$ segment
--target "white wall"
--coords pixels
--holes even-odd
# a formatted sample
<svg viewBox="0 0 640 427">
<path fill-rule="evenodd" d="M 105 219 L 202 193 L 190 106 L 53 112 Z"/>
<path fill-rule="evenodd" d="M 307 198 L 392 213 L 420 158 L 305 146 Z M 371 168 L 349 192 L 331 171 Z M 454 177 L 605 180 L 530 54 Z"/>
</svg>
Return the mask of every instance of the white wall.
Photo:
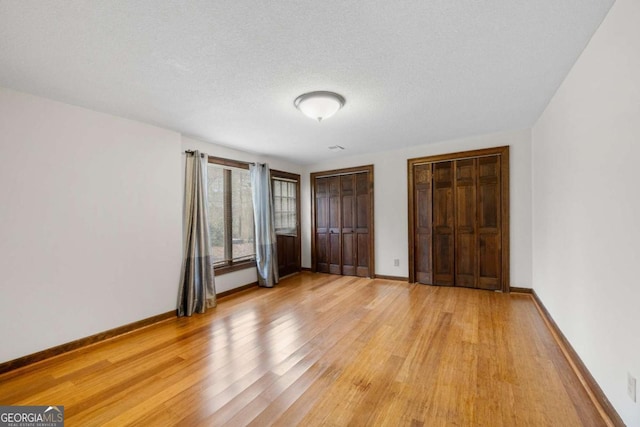
<svg viewBox="0 0 640 427">
<path fill-rule="evenodd" d="M 175 309 L 181 256 L 180 165 L 180 134 L 116 117 L 0 88 L 0 338 L 0 362 L 6 361 Z"/>
<path fill-rule="evenodd" d="M 307 167 L 307 178 L 305 192 L 303 198 L 303 220 L 302 226 L 303 242 L 303 265 L 310 266 L 310 235 L 311 231 L 310 216 L 311 203 L 309 190 L 308 173 L 312 172 L 370 164 L 374 165 L 375 252 L 376 274 L 403 277 L 408 277 L 408 222 L 407 159 L 439 154 L 508 145 L 510 146 L 510 163 L 511 277 L 511 286 L 531 288 L 531 192 L 530 131 L 524 130 L 452 140 L 414 147 L 353 157 L 347 157 Z M 400 267 L 393 266 L 393 259 L 400 259 Z"/>
<path fill-rule="evenodd" d="M 310 205 L 309 172 L 366 164 L 375 164 L 376 274 L 407 277 L 407 201 L 406 162 L 407 158 L 511 144 L 512 285 L 529 287 L 531 282 L 530 257 L 530 134 L 525 131 L 488 135 L 339 160 L 306 167 L 189 138 L 168 130 L 0 88 L 0 278 L 0 335 L 13 344 L 0 347 L 0 362 L 5 361 L 175 309 L 182 245 L 183 150 L 198 149 L 212 155 L 244 161 L 268 162 L 272 168 L 301 174 L 302 266 L 310 267 Z M 216 290 L 222 292 L 256 281 L 256 269 L 248 269 L 216 277 Z M 393 267 L 393 258 L 400 259 L 400 267 Z"/>
<path fill-rule="evenodd" d="M 626 395 L 627 371 L 640 380 L 640 337 L 636 328 L 640 325 L 640 284 L 637 271 L 640 264 L 640 169 L 638 162 L 640 154 L 640 4 L 637 0 L 618 0 L 565 80 L 533 129 L 533 267 L 533 286 L 550 313 L 628 426 L 640 426 L 640 405 L 633 403 Z"/>
<path fill-rule="evenodd" d="M 270 158 L 270 157 L 237 150 L 217 144 L 206 142 L 189 137 L 182 136 L 182 153 L 186 150 L 199 150 L 213 156 L 225 158 L 240 161 L 269 163 L 269 168 L 299 174 L 303 171 L 301 167 L 279 159 Z M 252 268 L 228 273 L 220 276 L 216 276 L 215 281 L 216 292 L 219 293 L 237 288 L 257 281 L 257 273 L 255 268 Z M 181 184 L 184 182 L 184 161 L 182 161 L 183 167 Z M 181 197 L 183 197 L 184 184 L 181 187 Z M 300 215 L 304 217 L 304 212 Z"/>
</svg>

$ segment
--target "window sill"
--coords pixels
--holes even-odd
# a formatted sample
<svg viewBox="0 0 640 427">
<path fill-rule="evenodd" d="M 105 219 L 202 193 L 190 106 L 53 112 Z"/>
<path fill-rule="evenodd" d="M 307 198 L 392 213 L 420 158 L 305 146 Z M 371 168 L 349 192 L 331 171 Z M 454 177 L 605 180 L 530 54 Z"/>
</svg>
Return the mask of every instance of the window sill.
<svg viewBox="0 0 640 427">
<path fill-rule="evenodd" d="M 226 265 L 214 266 L 214 276 L 221 276 L 232 272 L 246 269 L 256 267 L 255 260 L 249 260 L 245 261 L 240 261 L 232 264 Z"/>
</svg>

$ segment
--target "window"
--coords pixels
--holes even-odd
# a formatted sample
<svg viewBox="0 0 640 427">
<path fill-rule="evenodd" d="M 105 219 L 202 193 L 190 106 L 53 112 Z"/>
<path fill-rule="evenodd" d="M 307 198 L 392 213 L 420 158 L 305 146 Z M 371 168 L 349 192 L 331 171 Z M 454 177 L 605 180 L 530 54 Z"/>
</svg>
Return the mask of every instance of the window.
<svg viewBox="0 0 640 427">
<path fill-rule="evenodd" d="M 274 213 L 275 217 L 275 228 L 277 234 L 297 235 L 297 182 L 291 180 L 280 178 L 273 178 L 272 182 L 273 186 Z"/>
<path fill-rule="evenodd" d="M 210 231 L 210 238 L 215 269 L 240 265 L 252 266 L 255 256 L 253 210 L 250 179 L 249 172 L 244 163 L 228 161 L 221 162 L 220 159 L 210 157 L 208 168 L 208 211 Z"/>
</svg>

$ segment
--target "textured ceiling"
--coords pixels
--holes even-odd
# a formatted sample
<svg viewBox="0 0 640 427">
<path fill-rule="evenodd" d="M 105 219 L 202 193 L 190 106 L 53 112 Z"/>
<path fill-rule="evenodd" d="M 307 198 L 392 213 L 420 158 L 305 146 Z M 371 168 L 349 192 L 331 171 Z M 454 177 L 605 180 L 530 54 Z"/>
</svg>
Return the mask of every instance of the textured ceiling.
<svg viewBox="0 0 640 427">
<path fill-rule="evenodd" d="M 612 4 L 614 0 L 413 0 L 321 1 L 173 0 L 0 0 L 0 85 L 169 128 L 200 139 L 305 164 L 341 156 L 428 143 L 451 138 L 529 127 L 535 122 Z M 345 108 L 322 124 L 310 120 L 293 107 L 293 101 L 299 94 L 315 90 L 334 90 L 347 98 Z M 339 153 L 326 148 L 337 144 L 347 148 Z"/>
</svg>

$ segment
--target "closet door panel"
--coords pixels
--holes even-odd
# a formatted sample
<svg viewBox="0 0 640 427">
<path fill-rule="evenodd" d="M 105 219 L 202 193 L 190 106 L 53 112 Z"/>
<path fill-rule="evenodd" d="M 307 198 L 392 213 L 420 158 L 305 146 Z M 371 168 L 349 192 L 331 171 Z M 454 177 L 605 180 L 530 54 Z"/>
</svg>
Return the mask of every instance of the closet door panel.
<svg viewBox="0 0 640 427">
<path fill-rule="evenodd" d="M 434 165 L 433 182 L 434 187 L 433 194 L 433 262 L 434 284 L 443 285 L 454 285 L 454 279 L 454 193 L 453 183 L 454 163 L 450 161 L 437 163 Z"/>
<path fill-rule="evenodd" d="M 345 175 L 340 177 L 341 185 L 341 201 L 342 225 L 341 229 L 342 237 L 342 274 L 356 276 L 356 240 L 355 217 L 355 200 L 354 177 L 351 175 Z"/>
<path fill-rule="evenodd" d="M 341 215 L 340 200 L 340 177 L 328 177 L 329 197 L 329 211 L 328 215 L 329 227 L 329 243 L 328 247 L 329 257 L 329 273 L 334 274 L 342 274 L 341 263 L 341 240 L 340 235 L 341 223 L 340 219 Z"/>
<path fill-rule="evenodd" d="M 357 234 L 357 262 L 356 275 L 360 277 L 371 277 L 370 272 L 369 263 L 369 236 L 362 234 Z"/>
<path fill-rule="evenodd" d="M 329 212 L 328 215 L 328 225 L 329 229 L 335 233 L 339 233 L 340 229 L 340 218 L 341 214 L 340 209 L 340 192 L 339 183 L 340 185 L 339 177 L 331 177 L 327 178 L 328 183 Z"/>
<path fill-rule="evenodd" d="M 327 273 L 329 272 L 328 252 L 327 253 L 328 242 L 327 235 L 323 234 L 316 234 L 316 246 L 317 268 L 316 266 L 318 272 Z"/>
<path fill-rule="evenodd" d="M 455 171 L 456 175 L 455 190 L 456 195 L 455 214 L 456 221 L 455 238 L 455 271 L 455 286 L 476 287 L 477 281 L 477 270 L 476 195 L 476 169 L 477 159 L 465 159 L 456 161 Z"/>
<path fill-rule="evenodd" d="M 483 280 L 485 286 L 492 283 L 496 284 L 496 280 L 499 276 L 499 242 L 496 235 L 487 233 L 482 235 L 480 239 L 480 258 L 482 261 L 480 264 L 480 276 Z"/>
<path fill-rule="evenodd" d="M 355 242 L 356 235 L 353 232 L 348 234 L 343 234 L 342 239 L 342 274 L 345 275 L 354 276 L 356 275 Z"/>
<path fill-rule="evenodd" d="M 432 253 L 432 164 L 424 164 L 414 166 L 414 207 L 415 229 L 416 233 L 414 245 L 415 269 L 415 280 L 420 283 L 427 284 L 433 284 Z"/>
<path fill-rule="evenodd" d="M 496 156 L 478 158 L 479 175 L 478 180 L 478 218 L 479 240 L 479 272 L 478 287 L 485 289 L 501 289 L 501 230 L 500 157 Z"/>
<path fill-rule="evenodd" d="M 315 232 L 316 258 L 316 268 L 318 272 L 329 273 L 329 254 L 328 250 L 329 240 L 329 223 L 328 219 L 329 205 L 329 187 L 327 178 L 318 178 L 315 183 L 316 187 L 315 191 L 316 213 L 316 228 Z"/>
<path fill-rule="evenodd" d="M 355 256 L 357 260 L 356 269 L 356 275 L 362 277 L 372 277 L 373 273 L 370 268 L 370 242 L 371 224 L 372 220 L 371 215 L 371 202 L 370 173 L 357 173 L 352 176 L 355 182 L 355 209 L 354 222 L 356 238 L 355 243 Z"/>
<path fill-rule="evenodd" d="M 329 249 L 330 253 L 329 258 L 329 273 L 334 274 L 342 274 L 341 263 L 341 255 L 340 257 L 341 250 L 340 235 L 336 233 L 329 234 Z"/>
</svg>

